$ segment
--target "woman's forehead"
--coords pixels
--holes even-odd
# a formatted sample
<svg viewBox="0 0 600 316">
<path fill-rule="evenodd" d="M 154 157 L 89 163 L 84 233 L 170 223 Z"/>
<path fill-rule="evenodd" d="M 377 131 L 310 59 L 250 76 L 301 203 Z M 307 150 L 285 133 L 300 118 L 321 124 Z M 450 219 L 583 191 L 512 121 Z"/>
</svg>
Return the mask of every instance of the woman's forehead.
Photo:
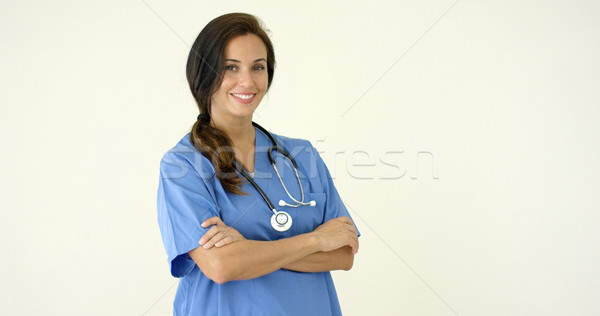
<svg viewBox="0 0 600 316">
<path fill-rule="evenodd" d="M 266 60 L 267 56 L 267 50 L 265 45 L 261 38 L 254 34 L 247 34 L 234 37 L 227 44 L 225 50 L 225 59 L 233 59 L 242 62 L 253 62 L 262 58 Z"/>
</svg>

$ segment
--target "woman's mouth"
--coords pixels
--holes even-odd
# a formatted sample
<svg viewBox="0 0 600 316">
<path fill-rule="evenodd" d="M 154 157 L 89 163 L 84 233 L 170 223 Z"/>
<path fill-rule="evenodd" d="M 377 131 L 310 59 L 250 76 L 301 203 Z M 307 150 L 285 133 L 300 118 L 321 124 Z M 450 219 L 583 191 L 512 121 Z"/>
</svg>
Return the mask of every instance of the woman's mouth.
<svg viewBox="0 0 600 316">
<path fill-rule="evenodd" d="M 231 94 L 236 101 L 246 104 L 249 104 L 253 102 L 255 98 L 256 94 L 251 93 L 247 94 L 235 93 L 231 93 Z"/>
</svg>

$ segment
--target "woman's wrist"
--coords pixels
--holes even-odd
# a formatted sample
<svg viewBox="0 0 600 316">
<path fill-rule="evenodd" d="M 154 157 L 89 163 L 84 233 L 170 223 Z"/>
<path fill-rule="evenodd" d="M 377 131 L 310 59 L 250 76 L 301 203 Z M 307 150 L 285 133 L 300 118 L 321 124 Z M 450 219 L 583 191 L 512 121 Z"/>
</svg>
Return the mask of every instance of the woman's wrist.
<svg viewBox="0 0 600 316">
<path fill-rule="evenodd" d="M 312 253 L 323 251 L 321 248 L 322 243 L 321 242 L 321 238 L 319 234 L 313 231 L 302 235 L 306 238 L 306 242 L 310 249 L 312 249 Z"/>
</svg>

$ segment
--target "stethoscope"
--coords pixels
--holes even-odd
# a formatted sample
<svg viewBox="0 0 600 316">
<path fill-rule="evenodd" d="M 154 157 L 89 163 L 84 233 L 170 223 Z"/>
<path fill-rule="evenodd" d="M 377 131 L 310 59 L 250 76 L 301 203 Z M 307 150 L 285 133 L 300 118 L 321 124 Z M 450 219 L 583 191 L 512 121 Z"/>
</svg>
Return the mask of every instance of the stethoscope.
<svg viewBox="0 0 600 316">
<path fill-rule="evenodd" d="M 288 196 L 295 204 L 290 204 L 281 199 L 279 202 L 279 206 L 297 207 L 310 205 L 312 207 L 316 206 L 316 201 L 304 202 L 304 191 L 300 179 L 295 161 L 291 155 L 284 149 L 278 146 L 276 141 L 272 135 L 268 131 L 258 124 L 254 122 L 251 123 L 269 138 L 273 145 L 267 149 L 267 154 L 268 158 L 284 190 Z M 273 213 L 271 220 L 271 225 L 276 231 L 283 232 L 289 230 L 292 224 L 292 218 L 290 214 L 284 211 L 276 209 L 274 205 L 257 183 L 247 174 L 245 170 L 236 163 L 234 163 L 234 168 L 248 180 L 260 194 Z M 297 181 L 300 188 L 301 196 L 300 200 L 295 199 L 289 192 L 282 179 L 275 163 L 272 153 L 273 151 L 277 151 L 287 158 L 292 164 Z"/>
</svg>

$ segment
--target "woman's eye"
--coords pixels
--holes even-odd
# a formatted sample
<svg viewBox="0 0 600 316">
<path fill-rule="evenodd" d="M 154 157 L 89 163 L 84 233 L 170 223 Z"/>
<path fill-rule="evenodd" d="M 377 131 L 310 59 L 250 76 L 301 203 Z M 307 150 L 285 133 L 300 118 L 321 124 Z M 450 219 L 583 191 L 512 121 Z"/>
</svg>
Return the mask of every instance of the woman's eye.
<svg viewBox="0 0 600 316">
<path fill-rule="evenodd" d="M 254 70 L 263 70 L 266 68 L 262 65 L 256 65 L 254 68 Z"/>
<path fill-rule="evenodd" d="M 236 66 L 234 65 L 226 65 L 225 68 L 225 70 L 232 71 L 230 70 L 235 70 L 236 68 Z"/>
</svg>

